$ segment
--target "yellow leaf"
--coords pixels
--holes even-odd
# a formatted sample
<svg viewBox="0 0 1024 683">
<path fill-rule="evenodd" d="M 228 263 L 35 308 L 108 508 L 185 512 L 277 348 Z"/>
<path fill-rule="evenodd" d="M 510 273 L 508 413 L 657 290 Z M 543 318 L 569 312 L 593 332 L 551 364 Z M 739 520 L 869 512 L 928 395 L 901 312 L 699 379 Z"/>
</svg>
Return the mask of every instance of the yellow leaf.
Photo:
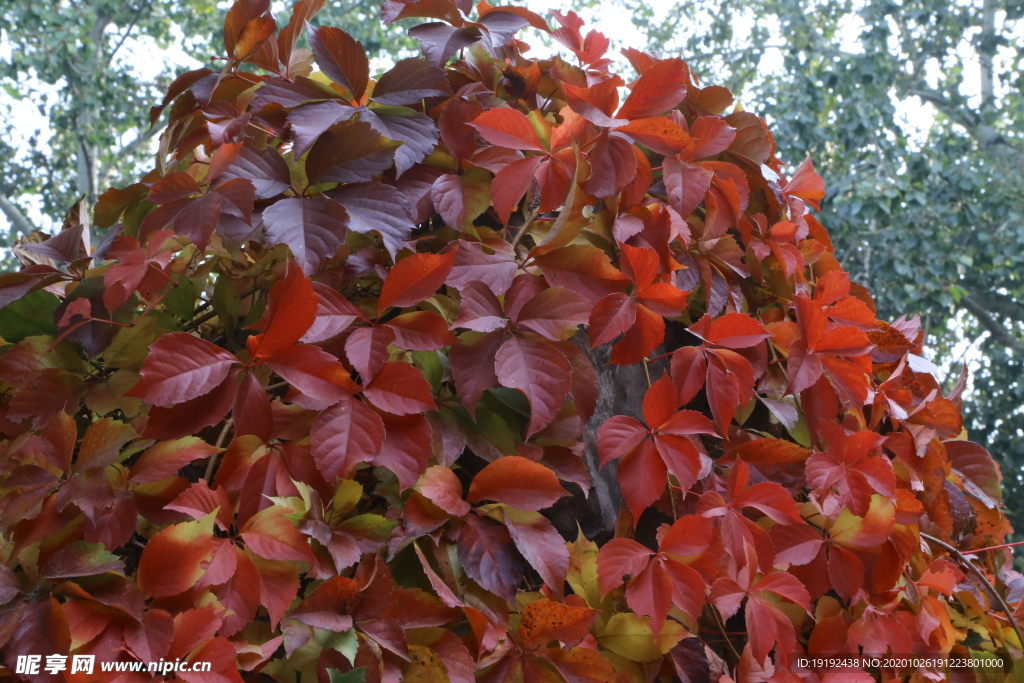
<svg viewBox="0 0 1024 683">
<path fill-rule="evenodd" d="M 655 638 L 649 625 L 649 618 L 642 618 L 632 613 L 628 612 L 613 615 L 602 629 L 598 631 L 597 640 L 601 646 L 632 661 L 643 662 L 655 661 L 670 651 L 681 639 L 687 635 L 685 629 L 675 621 L 666 621 L 659 636 Z"/>
</svg>

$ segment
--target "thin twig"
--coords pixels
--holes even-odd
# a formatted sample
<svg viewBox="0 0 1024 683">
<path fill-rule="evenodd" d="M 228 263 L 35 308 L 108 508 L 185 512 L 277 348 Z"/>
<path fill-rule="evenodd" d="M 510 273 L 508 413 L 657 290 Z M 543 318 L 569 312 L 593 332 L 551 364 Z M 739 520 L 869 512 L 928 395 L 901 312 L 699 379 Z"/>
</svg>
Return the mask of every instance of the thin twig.
<svg viewBox="0 0 1024 683">
<path fill-rule="evenodd" d="M 970 554 L 977 554 L 985 551 L 992 550 L 1007 548 L 1011 547 L 1024 545 L 1024 541 L 1020 541 L 1018 542 L 1008 543 L 999 545 L 986 547 L 970 551 Z"/>
<path fill-rule="evenodd" d="M 192 331 L 207 321 L 219 315 L 214 309 L 193 320 L 183 328 L 183 331 Z M 238 296 L 239 299 L 244 299 L 256 292 L 257 288 L 251 288 Z M 194 313 L 197 313 L 212 304 L 207 302 L 198 307 Z"/>
<path fill-rule="evenodd" d="M 642 358 L 642 365 L 645 378 L 646 385 L 649 389 L 652 385 L 648 362 L 647 358 Z"/>
<path fill-rule="evenodd" d="M 208 482 L 210 482 L 221 453 L 219 452 L 213 454 L 210 458 L 203 478 Z M 215 447 L 219 449 L 222 447 L 227 435 L 233 424 L 233 420 L 229 418 L 225 420 L 224 424 L 215 444 Z"/>
<path fill-rule="evenodd" d="M 511 243 L 512 250 L 515 252 L 515 250 L 521 240 L 529 230 L 532 224 L 539 213 L 539 207 L 528 215 L 523 225 L 519 230 Z"/>
<path fill-rule="evenodd" d="M 733 656 L 734 660 L 737 664 L 741 661 L 741 657 L 729 637 L 717 606 L 710 605 L 710 610 L 714 617 L 717 627 L 730 651 Z"/>
<path fill-rule="evenodd" d="M 952 554 L 963 566 L 969 570 L 988 587 L 991 593 L 997 600 L 1008 619 L 1017 637 L 1020 646 L 1024 648 L 1024 638 L 1009 606 L 1001 595 L 989 581 L 986 576 L 957 549 L 941 540 L 921 532 L 920 536 L 926 540 L 942 547 Z"/>
</svg>

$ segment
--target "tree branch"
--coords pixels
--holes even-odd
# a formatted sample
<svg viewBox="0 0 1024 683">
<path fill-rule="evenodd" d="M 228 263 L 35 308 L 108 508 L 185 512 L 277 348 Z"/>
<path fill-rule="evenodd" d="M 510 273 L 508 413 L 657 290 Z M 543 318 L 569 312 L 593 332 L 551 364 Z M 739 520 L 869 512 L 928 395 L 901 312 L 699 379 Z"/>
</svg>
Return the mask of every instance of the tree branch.
<svg viewBox="0 0 1024 683">
<path fill-rule="evenodd" d="M 1003 597 L 989 581 L 985 575 L 956 548 L 940 540 L 922 532 L 920 536 L 927 541 L 942 547 L 954 556 L 962 566 L 972 572 L 989 590 L 1004 612 L 1017 637 L 1019 644 L 1024 648 L 1024 637 L 1014 617 L 1014 613 Z"/>
<path fill-rule="evenodd" d="M 118 42 L 107 57 L 105 66 L 109 67 L 115 55 L 123 45 L 140 18 L 144 10 L 151 6 L 152 2 L 146 2 L 141 4 L 135 11 L 135 13 Z"/>
<path fill-rule="evenodd" d="M 0 193 L 0 208 L 11 224 L 14 233 L 18 233 L 27 235 L 34 229 L 33 225 L 18 206 L 13 203 L 4 195 Z"/>
<path fill-rule="evenodd" d="M 960 298 L 961 305 L 976 318 L 980 325 L 986 329 L 997 342 L 1017 353 L 1024 354 L 1024 342 L 1013 335 L 1001 324 L 989 312 L 973 295 L 965 295 Z"/>
<path fill-rule="evenodd" d="M 104 187 L 110 184 L 110 177 L 119 162 L 123 160 L 129 155 L 145 143 L 153 139 L 163 128 L 154 126 L 154 127 L 142 129 L 136 137 L 125 145 L 113 155 L 111 159 L 105 163 L 98 176 L 100 187 Z"/>
</svg>

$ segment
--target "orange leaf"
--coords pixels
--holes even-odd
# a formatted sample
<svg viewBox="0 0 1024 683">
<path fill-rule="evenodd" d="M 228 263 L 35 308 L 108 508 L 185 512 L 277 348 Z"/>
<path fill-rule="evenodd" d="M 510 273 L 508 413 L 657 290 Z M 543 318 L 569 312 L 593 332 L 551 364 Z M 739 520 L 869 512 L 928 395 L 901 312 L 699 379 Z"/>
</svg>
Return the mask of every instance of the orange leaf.
<svg viewBox="0 0 1024 683">
<path fill-rule="evenodd" d="M 513 455 L 500 458 L 491 463 L 478 473 L 470 485 L 468 499 L 469 503 L 477 503 L 483 500 L 491 500 L 509 505 L 517 509 L 535 511 L 549 507 L 562 497 L 569 495 L 559 482 L 555 474 L 545 466 L 522 457 Z"/>
<path fill-rule="evenodd" d="M 212 513 L 201 520 L 183 523 L 167 527 L 149 540 L 140 557 L 138 569 L 138 586 L 145 594 L 155 597 L 167 597 L 177 595 L 192 587 L 206 573 L 201 564 L 210 559 L 212 554 L 214 517 Z"/>
<path fill-rule="evenodd" d="M 755 464 L 775 464 L 801 462 L 805 461 L 811 454 L 810 450 L 790 441 L 767 437 L 757 439 L 743 443 L 733 450 L 732 454 L 748 463 Z"/>
<path fill-rule="evenodd" d="M 570 647 L 575 646 L 588 635 L 600 611 L 581 607 L 576 607 L 559 603 L 546 599 L 541 599 L 527 605 L 522 614 L 518 634 L 527 646 L 540 647 L 552 640 L 556 640 Z"/>
<path fill-rule="evenodd" d="M 382 311 L 391 306 L 404 307 L 417 304 L 433 295 L 444 283 L 454 264 L 457 249 L 453 249 L 442 255 L 426 253 L 415 254 L 398 262 L 390 272 L 382 288 L 378 303 L 378 311 Z"/>
</svg>

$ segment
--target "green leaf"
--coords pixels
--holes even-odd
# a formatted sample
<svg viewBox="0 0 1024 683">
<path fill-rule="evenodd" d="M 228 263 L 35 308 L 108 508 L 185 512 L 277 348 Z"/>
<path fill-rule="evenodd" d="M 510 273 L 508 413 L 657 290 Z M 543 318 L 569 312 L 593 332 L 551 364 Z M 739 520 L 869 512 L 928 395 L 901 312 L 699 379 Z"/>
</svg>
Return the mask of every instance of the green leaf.
<svg viewBox="0 0 1024 683">
<path fill-rule="evenodd" d="M 60 302 L 56 296 L 41 289 L 30 293 L 0 310 L 0 333 L 7 342 L 17 343 L 30 336 L 44 335 L 55 337 L 58 333 L 54 320 L 54 316 Z"/>
<path fill-rule="evenodd" d="M 182 277 L 179 282 L 177 287 L 172 289 L 162 300 L 164 307 L 182 320 L 188 321 L 192 319 L 195 305 L 196 293 L 196 289 L 195 285 L 191 279 L 187 277 Z"/>
<path fill-rule="evenodd" d="M 327 669 L 329 676 L 330 683 L 365 683 L 366 677 L 365 672 L 367 667 L 363 666 L 343 674 L 338 669 Z"/>
<path fill-rule="evenodd" d="M 314 628 L 314 637 L 317 643 L 323 648 L 336 650 L 344 656 L 354 665 L 354 662 L 358 648 L 358 638 L 354 629 L 350 629 L 346 631 L 339 633 L 319 628 Z M 365 678 L 359 678 L 360 682 Z"/>
</svg>

